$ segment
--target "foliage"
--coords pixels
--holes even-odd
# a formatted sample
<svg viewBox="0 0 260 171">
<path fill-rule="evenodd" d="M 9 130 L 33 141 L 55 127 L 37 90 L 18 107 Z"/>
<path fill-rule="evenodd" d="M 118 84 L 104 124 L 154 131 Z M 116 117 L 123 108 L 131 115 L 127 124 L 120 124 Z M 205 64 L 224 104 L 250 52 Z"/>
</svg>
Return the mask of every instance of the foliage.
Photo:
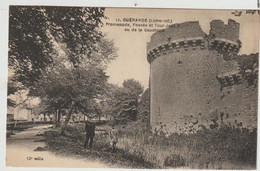
<svg viewBox="0 0 260 171">
<path fill-rule="evenodd" d="M 9 63 L 9 69 L 14 72 L 15 78 L 14 82 L 19 82 L 29 89 L 29 96 L 38 97 L 42 99 L 39 107 L 42 111 L 56 114 L 55 118 L 59 121 L 62 114 L 66 114 L 66 119 L 62 131 L 63 133 L 72 113 L 81 113 L 86 114 L 95 113 L 100 114 L 100 108 L 98 104 L 105 91 L 108 77 L 105 72 L 108 63 L 117 57 L 116 50 L 113 41 L 106 39 L 99 29 L 102 25 L 102 18 L 104 18 L 104 8 L 84 7 L 47 7 L 39 6 L 35 7 L 25 6 L 10 6 Z"/>
<path fill-rule="evenodd" d="M 235 62 L 236 60 L 240 66 L 241 70 L 246 71 L 248 69 L 252 70 L 254 69 L 254 65 L 257 65 L 258 63 L 258 59 L 259 53 L 255 53 L 257 54 L 243 55 L 239 55 L 235 58 Z"/>
<path fill-rule="evenodd" d="M 27 89 L 19 82 L 17 82 L 15 76 L 10 76 L 9 78 L 8 76 L 7 91 L 7 106 L 10 107 L 14 107 L 14 108 L 19 106 L 20 107 L 27 108 L 29 107 L 30 109 L 30 105 L 28 103 L 29 98 L 25 98 L 25 97 L 28 93 Z"/>
<path fill-rule="evenodd" d="M 239 65 L 241 74 L 244 75 L 245 79 L 247 80 L 249 85 L 253 85 L 257 86 L 258 76 L 258 61 L 259 53 L 255 53 L 257 54 L 243 55 L 238 55 L 235 59 L 235 61 L 237 61 Z"/>
<path fill-rule="evenodd" d="M 114 59 L 117 55 L 116 50 L 112 41 L 111 41 L 104 38 L 101 40 L 101 44 L 105 43 L 108 45 L 103 46 L 98 43 L 97 45 L 100 45 L 98 53 L 92 53 L 96 55 L 91 61 L 83 60 L 83 62 L 77 65 L 71 66 L 69 61 L 64 56 L 60 56 L 54 59 L 52 65 L 46 68 L 45 72 L 42 76 L 41 80 L 38 81 L 35 86 L 30 88 L 30 96 L 35 96 L 40 97 L 43 102 L 48 105 L 47 111 L 55 114 L 56 121 L 56 125 L 58 126 L 61 115 L 66 115 L 66 120 L 64 124 L 68 123 L 70 117 L 72 113 L 80 113 L 92 117 L 94 113 L 100 117 L 102 115 L 100 103 L 106 93 L 108 76 L 106 74 L 104 70 L 107 63 Z M 102 60 L 98 57 L 102 56 Z"/>
<path fill-rule="evenodd" d="M 112 107 L 112 112 L 114 116 L 115 119 L 122 123 L 124 123 L 128 121 L 133 121 L 137 119 L 137 109 L 140 96 L 143 91 L 143 88 L 140 82 L 133 79 L 128 79 L 123 82 L 123 87 L 112 86 L 112 99 L 111 97 L 109 104 L 114 107 Z"/>
<path fill-rule="evenodd" d="M 57 56 L 58 53 L 57 46 L 65 47 L 65 51 L 67 59 L 74 64 L 80 63 L 81 59 L 86 58 L 91 59 L 90 54 L 98 50 L 96 45 L 101 39 L 103 37 L 101 33 L 98 29 L 102 24 L 101 20 L 104 16 L 104 8 L 92 8 L 51 7 L 35 6 L 37 7 L 27 6 L 10 6 L 9 29 L 9 65 L 10 69 L 13 69 L 17 77 L 17 80 L 27 86 L 32 86 L 40 78 L 46 67 L 53 62 L 53 57 Z"/>
<path fill-rule="evenodd" d="M 140 95 L 143 91 L 143 87 L 140 82 L 133 79 L 127 79 L 129 80 L 125 80 L 123 83 L 123 86 L 128 93 L 130 95 L 134 97 L 136 97 Z"/>
<path fill-rule="evenodd" d="M 225 126 L 217 130 L 213 130 L 205 129 L 193 134 L 173 134 L 167 137 L 160 135 L 153 134 L 147 130 L 145 132 L 145 127 L 139 129 L 140 122 L 128 126 L 124 129 L 119 127 L 119 134 L 118 148 L 125 149 L 128 153 L 135 154 L 136 151 L 139 151 L 144 159 L 147 162 L 153 163 L 160 167 L 173 167 L 186 166 L 195 169 L 222 169 L 220 168 L 229 169 L 242 169 L 246 166 L 250 166 L 251 168 L 255 168 L 256 162 L 256 142 L 257 136 L 256 129 L 250 132 L 247 128 L 239 129 L 234 129 L 228 126 Z"/>
<path fill-rule="evenodd" d="M 48 72 L 44 74 L 42 78 L 38 83 L 34 90 L 35 90 L 36 95 L 42 98 L 47 97 L 45 98 L 57 100 L 55 101 L 64 100 L 79 100 L 87 98 L 92 99 L 98 96 L 96 94 L 101 94 L 105 85 L 106 80 L 108 78 L 103 70 L 92 67 L 88 69 L 82 68 L 62 68 L 53 72 Z M 67 101 L 65 101 L 64 104 L 67 104 Z"/>
<path fill-rule="evenodd" d="M 143 121 L 148 122 L 150 121 L 150 90 L 149 88 L 145 90 L 142 95 L 140 99 L 140 101 L 138 105 L 138 119 Z"/>
<path fill-rule="evenodd" d="M 41 79 L 31 91 L 30 94 L 31 95 L 40 97 L 49 106 L 49 110 L 53 112 L 57 110 L 63 110 L 69 122 L 70 114 L 80 112 L 84 114 L 89 114 L 93 107 L 94 103 L 96 103 L 95 99 L 97 99 L 99 95 L 104 93 L 107 79 L 108 77 L 103 70 L 95 67 L 89 67 L 88 69 L 80 67 L 78 68 L 60 68 L 55 70 L 55 72 L 46 72 Z"/>
<path fill-rule="evenodd" d="M 94 141 L 93 152 L 86 153 L 91 157 L 95 156 L 105 161 L 120 163 L 121 164 L 127 160 L 145 168 L 173 168 L 186 167 L 190 169 L 254 169 L 256 166 L 256 144 L 257 134 L 256 130 L 250 131 L 247 129 L 234 129 L 227 126 L 215 131 L 207 129 L 201 131 L 194 134 L 173 134 L 169 137 L 153 134 L 140 124 L 144 122 L 136 122 L 132 122 L 127 126 L 122 126 L 116 127 L 119 139 L 116 148 L 117 148 L 116 153 L 113 154 L 109 144 L 109 136 L 107 132 L 102 132 L 96 135 Z M 66 131 L 66 137 L 63 136 L 47 137 L 47 143 L 51 150 L 62 153 L 68 154 L 68 153 L 86 156 L 86 154 L 82 150 L 84 142 L 84 125 L 70 125 Z M 135 168 L 137 166 L 131 166 Z"/>
<path fill-rule="evenodd" d="M 32 83 L 40 74 L 42 70 L 52 61 L 50 52 L 53 52 L 53 48 L 50 43 L 51 42 L 50 38 L 46 35 L 47 25 L 47 19 L 44 15 L 40 7 L 30 7 L 10 6 L 9 29 L 9 65 L 15 72 L 18 76 L 18 81 L 22 82 L 25 84 L 29 84 L 30 80 Z"/>
<path fill-rule="evenodd" d="M 14 81 L 13 77 L 9 77 L 8 79 L 8 83 L 7 96 L 8 96 L 7 99 L 7 105 L 11 107 L 13 107 L 17 104 L 16 103 L 11 97 L 10 99 L 10 96 L 16 94 L 14 93 L 21 89 L 18 84 Z"/>
<path fill-rule="evenodd" d="M 72 156 L 76 155 L 83 158 L 92 159 L 107 163 L 111 166 L 115 167 L 126 168 L 154 168 L 155 166 L 150 163 L 146 162 L 141 158 L 139 158 L 134 155 L 129 154 L 124 151 L 125 150 L 117 149 L 113 154 L 110 145 L 110 141 L 108 133 L 104 132 L 98 133 L 94 138 L 93 147 L 91 151 L 86 152 L 82 150 L 85 139 L 85 132 L 83 124 L 70 124 L 66 130 L 66 135 L 64 136 L 56 135 L 55 130 L 49 131 L 45 134 L 46 142 L 48 146 L 48 149 L 61 155 Z M 102 127 L 97 127 L 97 129 L 105 129 Z"/>
<path fill-rule="evenodd" d="M 182 156 L 173 154 L 174 155 L 167 156 L 164 162 L 164 166 L 169 167 L 176 167 L 185 166 L 185 161 L 183 157 Z"/>
</svg>

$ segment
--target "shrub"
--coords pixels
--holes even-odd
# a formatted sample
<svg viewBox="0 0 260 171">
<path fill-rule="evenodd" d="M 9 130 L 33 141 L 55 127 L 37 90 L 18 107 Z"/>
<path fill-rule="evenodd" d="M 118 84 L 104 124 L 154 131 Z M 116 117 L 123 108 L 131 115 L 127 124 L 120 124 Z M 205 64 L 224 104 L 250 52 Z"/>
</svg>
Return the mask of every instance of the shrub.
<svg viewBox="0 0 260 171">
<path fill-rule="evenodd" d="M 146 163 L 151 163 L 147 166 L 152 166 L 156 168 L 173 167 L 179 167 L 186 166 L 195 169 L 232 169 L 237 168 L 242 169 L 246 166 L 249 166 L 254 169 L 256 165 L 256 146 L 257 132 L 255 128 L 252 132 L 246 128 L 238 129 L 240 128 L 233 129 L 232 127 L 225 125 L 216 130 L 213 130 L 205 128 L 193 134 L 180 134 L 174 133 L 167 137 L 163 135 L 152 134 L 149 130 L 137 123 L 132 123 L 124 127 L 120 126 L 117 127 L 118 135 L 117 151 L 124 159 L 138 162 L 139 164 Z M 106 153 L 111 153 L 108 134 L 106 132 L 102 133 L 96 134 L 94 141 L 94 146 L 93 148 L 99 152 L 101 157 Z M 79 145 L 84 143 L 84 128 L 78 124 L 78 126 L 70 125 L 66 132 L 71 138 L 71 143 L 75 144 L 78 140 Z M 68 150 L 70 144 L 64 145 L 65 139 L 62 140 L 56 143 L 60 148 L 64 146 Z"/>
<path fill-rule="evenodd" d="M 166 157 L 165 161 L 164 162 L 164 166 L 167 167 L 176 167 L 185 166 L 185 162 L 184 158 L 179 155 L 173 154 L 171 155 Z"/>
</svg>

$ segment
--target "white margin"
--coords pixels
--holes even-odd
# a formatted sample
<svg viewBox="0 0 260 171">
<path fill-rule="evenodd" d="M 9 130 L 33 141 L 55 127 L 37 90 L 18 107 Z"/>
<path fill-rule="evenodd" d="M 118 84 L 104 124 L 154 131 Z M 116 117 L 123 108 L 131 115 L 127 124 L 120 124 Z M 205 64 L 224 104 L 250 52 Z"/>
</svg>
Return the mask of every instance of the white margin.
<svg viewBox="0 0 260 171">
<path fill-rule="evenodd" d="M 7 82 L 7 73 L 8 39 L 8 9 L 9 5 L 37 5 L 60 6 L 84 6 L 107 7 L 122 7 L 145 8 L 180 8 L 213 9 L 258 9 L 257 4 L 257 0 L 72 0 L 7 0 L 0 0 L 0 66 L 1 71 L 0 74 L 0 171 L 9 170 L 7 171 L 16 170 L 48 170 L 53 170 L 52 168 L 5 168 L 5 141 L 6 133 L 5 135 L 6 127 L 6 116 Z M 258 161 L 257 164 L 257 168 L 259 168 L 259 152 L 260 142 L 258 138 L 257 149 L 257 157 Z M 67 170 L 105 170 L 103 169 L 90 169 L 83 168 L 81 169 L 64 169 Z M 105 169 L 108 170 L 123 170 L 121 169 Z M 60 168 L 55 168 L 54 170 L 64 170 Z M 259 98 L 258 100 L 258 107 L 260 104 Z M 138 169 L 132 169 L 130 171 L 136 170 L 140 170 Z M 131 169 L 124 169 L 126 171 Z M 260 86 L 258 85 L 258 91 Z M 260 123 L 258 119 L 258 124 Z M 259 139 L 259 132 L 258 137 Z"/>
</svg>

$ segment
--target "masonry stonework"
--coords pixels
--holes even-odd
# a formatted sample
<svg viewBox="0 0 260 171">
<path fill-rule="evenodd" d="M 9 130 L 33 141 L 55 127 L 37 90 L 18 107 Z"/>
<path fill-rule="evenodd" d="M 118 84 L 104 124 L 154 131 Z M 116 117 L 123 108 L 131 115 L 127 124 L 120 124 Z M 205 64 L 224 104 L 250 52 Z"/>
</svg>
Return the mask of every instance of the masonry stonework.
<svg viewBox="0 0 260 171">
<path fill-rule="evenodd" d="M 150 121 L 153 131 L 162 131 L 167 134 L 174 132 L 181 133 L 191 133 L 195 132 L 203 127 L 212 128 L 217 125 L 226 124 L 238 127 L 245 127 L 249 128 L 256 127 L 257 121 L 257 90 L 251 87 L 248 87 L 243 77 L 239 72 L 239 66 L 233 59 L 237 54 L 241 45 L 239 39 L 239 24 L 233 20 L 229 20 L 226 26 L 222 20 L 215 20 L 210 23 L 211 29 L 209 35 L 205 34 L 202 30 L 198 21 L 194 21 L 171 25 L 171 26 L 153 34 L 150 41 L 147 45 L 147 59 L 150 64 L 151 108 L 151 112 Z"/>
</svg>

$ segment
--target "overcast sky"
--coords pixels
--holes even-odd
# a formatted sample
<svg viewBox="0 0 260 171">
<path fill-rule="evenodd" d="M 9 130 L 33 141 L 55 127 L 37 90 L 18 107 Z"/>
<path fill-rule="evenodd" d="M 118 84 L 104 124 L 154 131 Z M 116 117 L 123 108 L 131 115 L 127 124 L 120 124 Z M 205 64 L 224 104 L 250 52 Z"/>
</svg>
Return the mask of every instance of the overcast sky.
<svg viewBox="0 0 260 171">
<path fill-rule="evenodd" d="M 240 54 L 249 54 L 258 52 L 258 48 L 259 16 L 257 15 L 245 14 L 245 12 L 239 17 L 235 16 L 228 10 L 184 10 L 162 9 L 140 9 L 118 8 L 106 8 L 105 15 L 109 18 L 104 21 L 104 26 L 101 30 L 106 33 L 108 38 L 113 40 L 118 49 L 118 58 L 109 65 L 107 72 L 110 77 L 109 82 L 121 85 L 124 80 L 132 78 L 139 80 L 146 89 L 148 87 L 149 73 L 149 64 L 146 58 L 146 43 L 149 42 L 152 32 L 128 32 L 124 31 L 125 27 L 105 25 L 108 23 L 116 23 L 117 18 L 121 19 L 122 23 L 128 23 L 123 21 L 124 18 L 132 18 L 163 19 L 167 20 L 168 19 L 172 20 L 171 24 L 180 23 L 187 21 L 199 21 L 200 24 L 204 32 L 208 34 L 210 27 L 210 21 L 217 19 L 223 20 L 227 24 L 228 19 L 233 19 L 240 23 L 240 39 L 242 42 L 242 47 L 240 50 Z M 166 26 L 168 23 L 161 23 Z M 134 22 L 138 23 L 142 24 L 142 22 Z"/>
</svg>

